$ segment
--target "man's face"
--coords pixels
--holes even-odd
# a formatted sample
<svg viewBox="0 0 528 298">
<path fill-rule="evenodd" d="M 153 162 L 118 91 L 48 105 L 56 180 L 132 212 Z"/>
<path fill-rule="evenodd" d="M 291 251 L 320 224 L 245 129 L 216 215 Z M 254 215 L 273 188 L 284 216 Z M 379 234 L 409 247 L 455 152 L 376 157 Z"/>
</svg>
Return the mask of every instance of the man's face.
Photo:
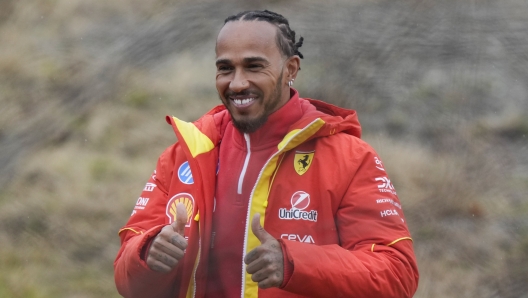
<svg viewBox="0 0 528 298">
<path fill-rule="evenodd" d="M 224 25 L 218 36 L 216 47 L 216 88 L 223 103 L 229 111 L 233 120 L 235 127 L 241 131 L 250 133 L 255 131 L 265 123 L 269 115 L 277 110 L 289 100 L 289 88 L 287 84 L 288 72 L 284 66 L 287 59 L 281 54 L 276 41 L 277 28 L 272 24 L 262 21 L 233 21 Z"/>
</svg>

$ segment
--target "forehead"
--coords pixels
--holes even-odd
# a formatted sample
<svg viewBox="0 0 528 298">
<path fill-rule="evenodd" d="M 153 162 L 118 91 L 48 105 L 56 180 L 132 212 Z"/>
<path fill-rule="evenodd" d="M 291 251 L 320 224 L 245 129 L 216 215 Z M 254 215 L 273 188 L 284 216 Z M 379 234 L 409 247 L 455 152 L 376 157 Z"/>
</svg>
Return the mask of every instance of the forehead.
<svg viewBox="0 0 528 298">
<path fill-rule="evenodd" d="M 237 58 L 252 57 L 264 57 L 273 58 L 280 55 L 280 51 L 277 45 L 276 36 L 277 38 L 277 27 L 265 21 L 232 21 L 225 24 L 218 34 L 216 49 L 216 55 L 217 59 L 226 59 L 233 60 Z"/>
</svg>

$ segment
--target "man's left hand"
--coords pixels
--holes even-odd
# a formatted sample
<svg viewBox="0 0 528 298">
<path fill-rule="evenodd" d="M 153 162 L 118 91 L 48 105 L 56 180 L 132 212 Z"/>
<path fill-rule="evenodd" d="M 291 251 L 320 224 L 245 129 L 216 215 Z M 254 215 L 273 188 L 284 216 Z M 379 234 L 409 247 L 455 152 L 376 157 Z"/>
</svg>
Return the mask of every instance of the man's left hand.
<svg viewBox="0 0 528 298">
<path fill-rule="evenodd" d="M 246 269 L 247 273 L 252 274 L 252 280 L 258 282 L 258 286 L 263 289 L 274 287 L 280 287 L 283 281 L 284 275 L 283 253 L 282 252 L 281 244 L 262 227 L 260 223 L 260 214 L 256 213 L 253 218 L 251 225 L 252 231 L 256 237 L 260 240 L 261 245 L 252 250 L 245 256 L 244 261 L 247 266 Z"/>
</svg>

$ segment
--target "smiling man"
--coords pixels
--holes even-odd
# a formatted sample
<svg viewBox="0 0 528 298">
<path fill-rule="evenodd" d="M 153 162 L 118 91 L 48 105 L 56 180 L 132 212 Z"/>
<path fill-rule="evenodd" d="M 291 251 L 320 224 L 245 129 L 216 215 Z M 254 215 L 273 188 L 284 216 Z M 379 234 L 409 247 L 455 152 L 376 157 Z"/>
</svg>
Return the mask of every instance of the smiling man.
<svg viewBox="0 0 528 298">
<path fill-rule="evenodd" d="M 281 107 L 290 99 L 290 95 L 288 82 L 293 82 L 297 74 L 300 65 L 299 56 L 295 55 L 288 57 L 278 50 L 277 33 L 277 26 L 267 22 L 251 22 L 229 21 L 222 29 L 218 36 L 216 48 L 217 57 L 216 64 L 217 68 L 216 81 L 216 86 L 222 101 L 231 115 L 235 127 L 240 131 L 246 133 L 253 133 L 264 124 L 270 115 Z"/>
<path fill-rule="evenodd" d="M 411 297 L 417 289 L 418 274 L 412 243 L 398 197 L 380 159 L 372 148 L 360 139 L 361 130 L 355 111 L 343 109 L 320 101 L 302 98 L 292 86 L 300 68 L 302 37 L 298 42 L 285 17 L 269 11 L 247 11 L 227 18 L 217 37 L 216 50 L 216 85 L 222 104 L 193 123 L 184 122 L 175 117 L 167 117 L 179 141 L 165 150 L 134 208 L 130 220 L 119 232 L 122 246 L 114 263 L 117 289 L 124 297 Z"/>
</svg>

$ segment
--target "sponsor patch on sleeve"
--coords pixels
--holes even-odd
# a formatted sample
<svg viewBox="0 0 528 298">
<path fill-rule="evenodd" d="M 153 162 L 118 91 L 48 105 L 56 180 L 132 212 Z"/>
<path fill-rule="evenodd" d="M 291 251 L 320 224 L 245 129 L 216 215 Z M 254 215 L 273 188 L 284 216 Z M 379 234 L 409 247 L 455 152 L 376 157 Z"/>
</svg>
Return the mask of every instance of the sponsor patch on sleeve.
<svg viewBox="0 0 528 298">
<path fill-rule="evenodd" d="M 146 184 L 143 190 L 148 192 L 152 192 L 157 185 L 155 183 L 151 183 L 150 182 L 146 183 Z"/>
<path fill-rule="evenodd" d="M 178 203 L 182 203 L 186 208 L 188 220 L 187 219 L 186 227 L 190 227 L 193 218 L 194 206 L 194 199 L 191 194 L 185 193 L 180 193 L 173 196 L 169 201 L 166 208 L 166 214 L 169 219 L 169 224 L 175 221 L 177 216 L 176 207 Z"/>
<path fill-rule="evenodd" d="M 181 182 L 185 184 L 193 184 L 194 182 L 191 170 L 188 161 L 184 162 L 178 169 L 178 177 Z"/>
</svg>

